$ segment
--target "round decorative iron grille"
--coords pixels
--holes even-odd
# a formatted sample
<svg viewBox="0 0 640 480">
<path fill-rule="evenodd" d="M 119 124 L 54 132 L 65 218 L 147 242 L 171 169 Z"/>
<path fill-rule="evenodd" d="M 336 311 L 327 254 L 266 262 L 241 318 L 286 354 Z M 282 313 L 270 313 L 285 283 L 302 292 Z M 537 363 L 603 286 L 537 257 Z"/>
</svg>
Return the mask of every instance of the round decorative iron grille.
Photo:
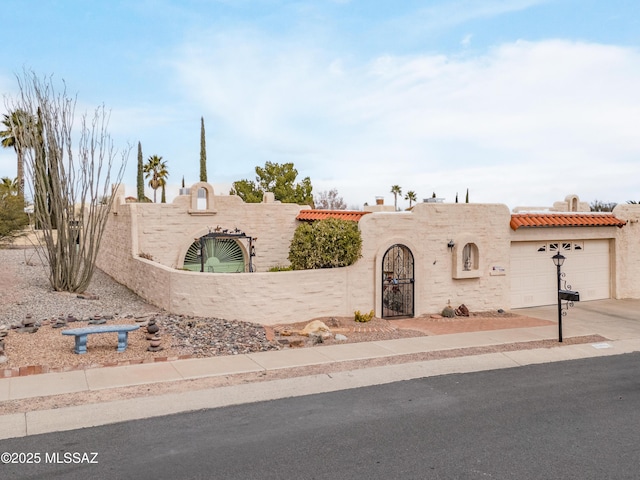
<svg viewBox="0 0 640 480">
<path fill-rule="evenodd" d="M 202 246 L 200 240 L 194 242 L 187 251 L 183 264 L 185 269 L 200 272 L 204 263 L 204 272 L 217 273 L 236 273 L 245 271 L 245 263 L 244 254 L 242 249 L 236 240 L 228 239 L 204 238 Z"/>
</svg>

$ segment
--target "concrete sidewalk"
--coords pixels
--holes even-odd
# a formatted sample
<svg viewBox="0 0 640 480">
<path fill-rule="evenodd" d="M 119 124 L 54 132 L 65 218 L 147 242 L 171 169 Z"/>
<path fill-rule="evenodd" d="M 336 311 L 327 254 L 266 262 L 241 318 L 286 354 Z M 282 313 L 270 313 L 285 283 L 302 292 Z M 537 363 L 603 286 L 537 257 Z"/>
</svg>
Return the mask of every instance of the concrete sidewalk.
<svg viewBox="0 0 640 480">
<path fill-rule="evenodd" d="M 609 341 L 593 344 L 561 345 L 551 348 L 512 351 L 407 363 L 254 383 L 123 400 L 105 403 L 74 406 L 0 416 L 0 439 L 87 427 L 208 408 L 334 391 L 438 375 L 515 367 L 524 365 L 640 351 L 640 300 L 604 300 L 576 304 L 563 319 L 563 338 L 598 334 Z M 121 387 L 251 373 L 267 373 L 290 368 L 390 357 L 409 354 L 558 339 L 558 325 L 420 337 L 364 343 L 356 343 L 208 358 L 104 368 L 0 379 L 0 402 L 80 392 L 90 392 Z M 518 309 L 519 314 L 553 321 L 557 321 L 557 306 Z"/>
</svg>

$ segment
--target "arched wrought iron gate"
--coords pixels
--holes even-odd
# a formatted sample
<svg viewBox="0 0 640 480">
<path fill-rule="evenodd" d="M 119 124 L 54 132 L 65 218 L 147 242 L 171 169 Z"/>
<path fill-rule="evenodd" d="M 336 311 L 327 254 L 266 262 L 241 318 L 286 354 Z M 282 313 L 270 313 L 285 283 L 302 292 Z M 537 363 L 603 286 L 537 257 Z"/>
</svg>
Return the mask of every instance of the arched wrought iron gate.
<svg viewBox="0 0 640 480">
<path fill-rule="evenodd" d="M 403 245 L 397 244 L 390 247 L 384 254 L 382 265 L 382 318 L 401 317 L 412 317 L 414 314 L 414 260 L 413 255 L 409 249 Z"/>
</svg>

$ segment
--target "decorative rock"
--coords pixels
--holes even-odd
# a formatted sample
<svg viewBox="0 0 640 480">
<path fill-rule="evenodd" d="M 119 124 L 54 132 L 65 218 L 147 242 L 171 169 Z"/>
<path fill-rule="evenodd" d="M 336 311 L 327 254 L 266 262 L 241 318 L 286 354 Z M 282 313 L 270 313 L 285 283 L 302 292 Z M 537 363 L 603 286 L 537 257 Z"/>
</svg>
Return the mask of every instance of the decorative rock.
<svg viewBox="0 0 640 480">
<path fill-rule="evenodd" d="M 66 326 L 67 324 L 67 319 L 64 318 L 64 317 L 60 317 L 52 324 L 52 328 L 61 328 Z"/>
<path fill-rule="evenodd" d="M 332 328 L 336 328 L 340 327 L 340 323 L 338 321 L 335 317 L 331 317 L 326 323 L 328 327 Z"/>
<path fill-rule="evenodd" d="M 454 318 L 455 316 L 455 310 L 450 306 L 446 306 L 443 310 L 441 314 L 443 317 L 450 318 Z"/>
<path fill-rule="evenodd" d="M 320 344 L 324 342 L 324 340 L 321 334 L 314 332 L 312 332 L 308 335 L 311 345 L 315 345 Z"/>
<path fill-rule="evenodd" d="M 21 333 L 34 333 L 38 331 L 38 327 L 36 326 L 29 326 L 31 327 L 26 327 L 18 328 L 17 331 Z"/>
<path fill-rule="evenodd" d="M 6 356 L 2 355 L 0 355 L 0 364 L 6 363 L 8 360 L 8 358 Z"/>
<path fill-rule="evenodd" d="M 345 335 L 341 334 L 336 334 L 334 338 L 335 338 L 336 341 L 347 341 L 348 339 Z"/>
<path fill-rule="evenodd" d="M 501 314 L 505 313 L 505 311 L 501 308 L 496 311 Z"/>
<path fill-rule="evenodd" d="M 146 328 L 148 333 L 153 334 L 157 333 L 158 332 L 160 328 L 159 327 L 156 323 L 156 321 L 152 319 L 151 321 L 150 319 Z"/>
<path fill-rule="evenodd" d="M 161 345 L 161 338 L 157 335 L 152 337 L 148 348 L 146 349 L 149 351 L 154 352 L 163 350 L 163 348 Z"/>
<path fill-rule="evenodd" d="M 30 314 L 27 314 L 25 318 L 25 319 L 22 320 L 22 326 L 25 327 L 30 327 L 34 326 L 35 322 Z"/>
<path fill-rule="evenodd" d="M 93 320 L 89 320 L 88 324 L 95 325 L 99 325 L 106 324 L 106 319 L 100 318 L 94 318 Z"/>
<path fill-rule="evenodd" d="M 299 332 L 301 336 L 302 335 L 307 336 L 312 333 L 325 332 L 330 332 L 330 329 L 322 322 L 318 320 L 315 320 L 306 325 L 303 330 Z"/>
<path fill-rule="evenodd" d="M 98 300 L 99 298 L 99 296 L 94 294 L 84 292 L 86 293 L 77 294 L 77 298 L 81 299 L 90 300 Z"/>
</svg>

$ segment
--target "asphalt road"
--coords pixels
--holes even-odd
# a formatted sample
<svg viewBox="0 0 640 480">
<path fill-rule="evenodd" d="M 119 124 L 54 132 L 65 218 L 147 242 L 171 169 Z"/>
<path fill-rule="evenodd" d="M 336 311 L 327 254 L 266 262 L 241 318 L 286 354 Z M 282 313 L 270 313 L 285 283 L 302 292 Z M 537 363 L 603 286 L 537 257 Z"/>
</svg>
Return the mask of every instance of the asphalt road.
<svg viewBox="0 0 640 480">
<path fill-rule="evenodd" d="M 640 479 L 640 353 L 474 373 L 442 376 L 372 387 L 161 417 L 94 428 L 0 441 L 0 452 L 12 452 L 16 461 L 28 461 L 27 454 L 40 454 L 38 464 L 0 464 L 0 477 L 5 480 L 35 478 L 60 479 L 148 479 L 519 479 Z"/>
</svg>

